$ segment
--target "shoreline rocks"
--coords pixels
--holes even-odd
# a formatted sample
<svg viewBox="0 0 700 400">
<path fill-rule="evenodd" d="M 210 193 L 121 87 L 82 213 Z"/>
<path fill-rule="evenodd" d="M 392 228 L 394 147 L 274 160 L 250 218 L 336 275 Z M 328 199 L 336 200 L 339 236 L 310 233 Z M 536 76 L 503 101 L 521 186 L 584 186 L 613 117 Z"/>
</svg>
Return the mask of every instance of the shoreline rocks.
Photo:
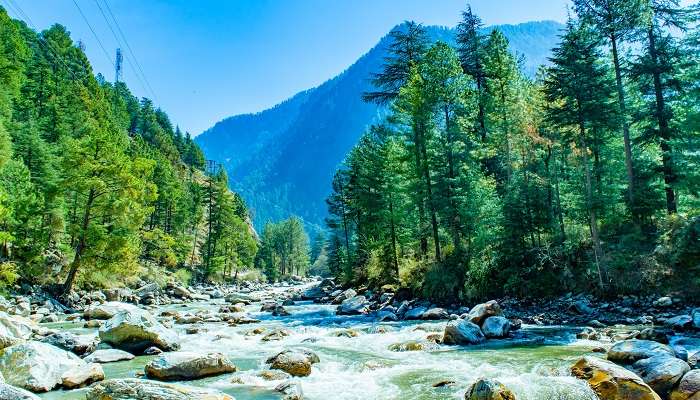
<svg viewBox="0 0 700 400">
<path fill-rule="evenodd" d="M 153 379 L 170 381 L 177 380 L 191 380 L 234 372 L 236 371 L 236 366 L 227 358 L 223 354 L 219 353 L 200 354 L 188 352 L 174 352 L 164 354 L 155 359 L 151 360 L 145 367 L 146 376 Z"/>
</svg>

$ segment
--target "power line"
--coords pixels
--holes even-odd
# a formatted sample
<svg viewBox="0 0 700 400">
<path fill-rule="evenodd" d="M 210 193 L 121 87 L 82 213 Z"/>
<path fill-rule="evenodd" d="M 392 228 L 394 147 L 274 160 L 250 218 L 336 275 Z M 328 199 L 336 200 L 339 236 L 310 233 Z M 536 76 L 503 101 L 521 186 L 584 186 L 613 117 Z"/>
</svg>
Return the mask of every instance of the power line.
<svg viewBox="0 0 700 400">
<path fill-rule="evenodd" d="M 108 4 L 107 0 L 102 0 L 105 7 L 112 19 L 131 57 L 132 58 L 127 57 L 127 61 L 137 77 L 140 76 L 139 75 L 130 60 L 133 59 L 140 74 L 143 78 L 144 82 L 154 99 L 157 100 L 157 96 L 155 92 L 152 88 L 148 80 L 146 75 L 143 70 L 129 43 L 116 18 Z M 98 6 L 98 7 L 102 13 L 102 9 L 99 5 L 98 0 L 94 0 Z M 115 34 L 115 38 L 119 43 L 119 39 L 117 39 Z M 106 18 L 104 13 L 101 14 Z M 114 34 L 114 31 L 111 32 Z"/>
<path fill-rule="evenodd" d="M 87 18 L 80 7 L 76 1 L 77 0 L 73 0 L 73 4 L 75 5 L 83 19 L 86 24 L 94 36 L 103 52 L 106 57 L 110 63 L 114 68 L 114 63 L 102 43 L 95 31 L 89 22 Z"/>
<path fill-rule="evenodd" d="M 76 81 L 81 79 L 75 75 L 74 71 L 70 68 L 66 62 L 60 54 L 43 35 L 41 35 L 37 27 L 30 18 L 19 5 L 12 0 L 7 0 L 7 4 L 8 8 L 12 8 L 17 15 L 26 20 L 38 35 L 38 39 L 37 43 L 43 46 L 46 50 L 49 53 L 64 67 L 65 71 L 71 75 Z"/>
</svg>

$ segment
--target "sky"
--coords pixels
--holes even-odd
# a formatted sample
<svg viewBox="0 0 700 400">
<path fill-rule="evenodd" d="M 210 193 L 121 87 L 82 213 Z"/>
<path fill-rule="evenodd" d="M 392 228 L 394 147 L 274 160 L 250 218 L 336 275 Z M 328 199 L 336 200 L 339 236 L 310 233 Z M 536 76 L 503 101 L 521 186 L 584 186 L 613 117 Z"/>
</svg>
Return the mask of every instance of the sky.
<svg viewBox="0 0 700 400">
<path fill-rule="evenodd" d="M 314 87 L 342 72 L 371 48 L 396 25 L 405 20 L 413 20 L 428 25 L 455 26 L 467 0 L 142 0 L 0 0 L 11 16 L 25 20 L 33 29 L 43 30 L 58 22 L 67 27 L 73 39 L 81 41 L 96 73 L 100 71 L 109 81 L 114 79 L 114 60 L 117 47 L 121 47 L 124 57 L 123 78 L 135 95 L 150 97 L 171 116 L 171 121 L 195 136 L 225 117 L 243 113 L 262 111 L 303 90 Z M 526 22 L 536 20 L 565 20 L 567 0 L 470 0 L 473 10 L 489 25 Z M 114 24 L 110 11 L 118 23 Z"/>
</svg>

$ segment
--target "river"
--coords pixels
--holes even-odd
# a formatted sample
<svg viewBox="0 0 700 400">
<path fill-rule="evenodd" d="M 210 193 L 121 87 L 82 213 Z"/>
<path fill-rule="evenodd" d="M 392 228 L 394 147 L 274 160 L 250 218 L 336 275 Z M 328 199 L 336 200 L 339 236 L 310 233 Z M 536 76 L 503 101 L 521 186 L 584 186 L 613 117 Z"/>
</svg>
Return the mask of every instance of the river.
<svg viewBox="0 0 700 400">
<path fill-rule="evenodd" d="M 225 323 L 200 323 L 200 333 L 186 334 L 185 329 L 193 325 L 173 325 L 180 336 L 183 351 L 224 353 L 237 365 L 238 372 L 186 383 L 190 385 L 214 388 L 232 395 L 238 400 L 256 400 L 279 399 L 280 395 L 272 389 L 281 381 L 266 381 L 254 374 L 267 367 L 264 360 L 282 350 L 299 346 L 311 349 L 319 355 L 321 362 L 313 365 L 311 376 L 293 379 L 301 384 L 305 400 L 339 400 L 400 399 L 423 400 L 462 398 L 469 385 L 481 377 L 496 378 L 513 391 L 518 400 L 596 400 L 595 396 L 586 383 L 569 376 L 568 369 L 581 356 L 589 352 L 600 343 L 576 340 L 574 329 L 563 327 L 547 327 L 523 326 L 524 333 L 544 336 L 547 340 L 541 345 L 513 347 L 502 344 L 473 347 L 432 345 L 423 350 L 397 352 L 389 349 L 393 344 L 424 340 L 428 334 L 442 332 L 446 322 L 409 321 L 378 323 L 369 317 L 335 316 L 335 306 L 315 304 L 311 302 L 298 302 L 286 308 L 292 315 L 274 318 L 269 312 L 260 312 L 260 303 L 246 306 L 246 311 L 261 323 L 230 327 Z M 102 364 L 107 378 L 135 377 L 153 356 L 140 356 L 130 361 Z M 216 312 L 224 300 L 158 307 L 160 311 L 169 310 L 186 311 L 209 310 Z M 278 341 L 261 342 L 262 334 L 252 335 L 249 331 L 261 327 L 270 330 L 282 328 L 292 333 Z M 85 390 L 59 391 L 42 394 L 41 398 L 54 400 L 85 399 Z M 81 323 L 61 323 L 48 326 L 83 334 L 97 331 L 83 328 Z M 356 337 L 336 336 L 349 329 L 357 333 Z M 433 385 L 444 381 L 455 382 L 439 387 Z"/>
</svg>

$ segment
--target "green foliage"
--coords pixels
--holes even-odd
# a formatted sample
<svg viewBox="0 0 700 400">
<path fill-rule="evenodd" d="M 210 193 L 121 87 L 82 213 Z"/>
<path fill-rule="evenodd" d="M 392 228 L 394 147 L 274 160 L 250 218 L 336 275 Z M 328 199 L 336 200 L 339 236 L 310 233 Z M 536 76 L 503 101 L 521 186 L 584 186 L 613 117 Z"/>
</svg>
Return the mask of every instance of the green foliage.
<svg viewBox="0 0 700 400">
<path fill-rule="evenodd" d="M 208 186 L 203 174 L 204 155 L 189 135 L 174 127 L 166 113 L 154 106 L 150 99 L 136 99 L 122 82 L 112 85 L 99 76 L 95 77 L 84 53 L 71 39 L 67 29 L 57 24 L 38 34 L 24 24 L 10 19 L 4 9 L 0 8 L 0 262 L 3 266 L 0 286 L 14 282 L 14 270 L 22 279 L 39 283 L 53 283 L 63 280 L 62 292 L 67 292 L 77 283 L 84 286 L 111 286 L 134 281 L 141 272 L 156 280 L 166 276 L 165 271 L 211 272 L 221 263 L 251 265 L 256 249 L 254 235 L 246 223 L 248 210 L 240 198 L 227 190 L 225 180 L 217 186 L 217 214 L 206 213 L 203 194 Z M 200 235 L 205 215 L 230 252 L 208 254 L 207 265 L 201 266 L 200 246 L 215 240 L 212 235 Z"/>
<path fill-rule="evenodd" d="M 266 223 L 261 240 L 260 249 L 257 255 L 256 264 L 263 271 L 270 282 L 274 282 L 289 275 L 305 275 L 309 267 L 309 241 L 300 219 L 293 216 L 286 220 L 276 223 Z"/>
<path fill-rule="evenodd" d="M 522 60 L 510 52 L 508 41 L 498 29 L 484 37 L 479 18 L 467 9 L 458 28 L 457 51 L 441 41 L 406 58 L 407 31 L 396 37 L 392 53 L 375 83 L 379 91 L 366 99 L 390 103 L 387 120 L 367 131 L 336 173 L 327 202 L 329 237 L 325 247 L 329 271 L 343 282 L 379 287 L 396 283 L 436 300 L 477 299 L 506 294 L 537 296 L 576 290 L 595 290 L 603 294 L 641 292 L 685 287 L 688 276 L 697 276 L 697 216 L 698 188 L 696 169 L 678 167 L 697 165 L 697 102 L 698 53 L 696 36 L 683 37 L 670 30 L 688 27 L 689 15 L 673 1 L 574 1 L 579 19 L 570 19 L 550 62 L 534 80 L 522 73 Z M 637 41 L 640 51 L 636 60 L 621 60 L 619 46 Z M 610 43 L 615 47 L 612 61 L 605 54 Z M 630 108 L 637 114 L 634 125 L 627 120 Z"/>
</svg>

